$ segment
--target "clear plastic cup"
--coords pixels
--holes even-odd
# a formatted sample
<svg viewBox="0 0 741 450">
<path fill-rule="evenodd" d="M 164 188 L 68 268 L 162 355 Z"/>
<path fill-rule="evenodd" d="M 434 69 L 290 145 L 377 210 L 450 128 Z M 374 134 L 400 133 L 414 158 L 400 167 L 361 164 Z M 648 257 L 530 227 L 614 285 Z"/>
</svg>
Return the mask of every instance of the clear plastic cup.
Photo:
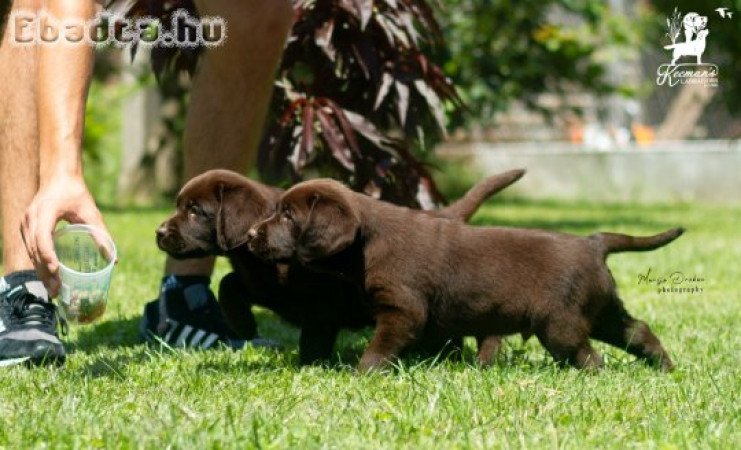
<svg viewBox="0 0 741 450">
<path fill-rule="evenodd" d="M 60 263 L 59 270 L 61 285 L 58 304 L 62 315 L 70 324 L 88 324 L 102 316 L 106 308 L 108 291 L 117 254 L 115 244 L 100 230 L 90 226 L 76 224 L 66 226 L 56 231 L 53 236 L 56 255 Z"/>
</svg>

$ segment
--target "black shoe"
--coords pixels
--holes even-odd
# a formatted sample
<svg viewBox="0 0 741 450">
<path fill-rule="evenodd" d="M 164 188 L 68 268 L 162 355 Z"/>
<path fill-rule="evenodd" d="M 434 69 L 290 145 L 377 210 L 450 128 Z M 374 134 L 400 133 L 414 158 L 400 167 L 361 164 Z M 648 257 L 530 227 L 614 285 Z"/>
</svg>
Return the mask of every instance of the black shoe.
<svg viewBox="0 0 741 450">
<path fill-rule="evenodd" d="M 63 364 L 66 357 L 65 350 L 56 332 L 60 323 L 64 332 L 66 323 L 59 319 L 55 305 L 49 301 L 43 284 L 37 280 L 33 272 L 20 272 L 2 279 L 0 289 L 0 367 L 25 362 L 37 365 Z"/>
<path fill-rule="evenodd" d="M 243 348 L 247 341 L 237 338 L 227 325 L 213 292 L 209 289 L 209 277 L 168 276 L 163 281 L 159 298 L 146 304 L 140 326 L 140 332 L 146 341 L 150 343 L 163 342 L 172 347 L 185 347 L 207 349 L 216 347 L 221 344 L 237 349 Z M 260 339 L 248 341 L 255 346 L 273 346 L 276 344 Z"/>
</svg>

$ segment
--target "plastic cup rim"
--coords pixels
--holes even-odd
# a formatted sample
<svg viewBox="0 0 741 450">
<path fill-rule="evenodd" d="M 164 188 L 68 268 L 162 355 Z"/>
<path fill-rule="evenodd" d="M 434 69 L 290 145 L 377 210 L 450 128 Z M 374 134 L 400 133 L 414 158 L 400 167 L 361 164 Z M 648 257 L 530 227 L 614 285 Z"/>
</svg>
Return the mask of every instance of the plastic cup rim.
<svg viewBox="0 0 741 450">
<path fill-rule="evenodd" d="M 87 277 L 98 277 L 102 275 L 110 273 L 117 259 L 117 249 L 112 239 L 106 236 L 107 243 L 111 252 L 111 258 L 107 266 L 100 270 L 95 272 L 79 272 L 64 265 L 61 261 L 59 262 L 60 272 L 63 270 L 76 276 Z M 102 230 L 96 227 L 84 224 L 69 224 L 57 230 L 53 234 L 54 238 L 70 232 L 82 231 L 92 235 L 96 231 L 102 233 Z"/>
</svg>

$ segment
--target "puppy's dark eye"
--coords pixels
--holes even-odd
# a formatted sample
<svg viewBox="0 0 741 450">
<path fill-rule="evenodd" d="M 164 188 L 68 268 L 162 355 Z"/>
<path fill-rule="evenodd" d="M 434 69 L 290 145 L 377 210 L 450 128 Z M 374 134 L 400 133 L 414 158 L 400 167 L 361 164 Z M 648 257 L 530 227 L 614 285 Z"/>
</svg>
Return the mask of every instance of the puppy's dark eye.
<svg viewBox="0 0 741 450">
<path fill-rule="evenodd" d="M 200 206 L 195 203 L 190 203 L 188 206 L 188 214 L 197 217 L 207 217 L 206 213 Z"/>
<path fill-rule="evenodd" d="M 280 220 L 283 222 L 293 222 L 293 217 L 291 212 L 289 208 L 283 208 L 280 215 Z"/>
</svg>

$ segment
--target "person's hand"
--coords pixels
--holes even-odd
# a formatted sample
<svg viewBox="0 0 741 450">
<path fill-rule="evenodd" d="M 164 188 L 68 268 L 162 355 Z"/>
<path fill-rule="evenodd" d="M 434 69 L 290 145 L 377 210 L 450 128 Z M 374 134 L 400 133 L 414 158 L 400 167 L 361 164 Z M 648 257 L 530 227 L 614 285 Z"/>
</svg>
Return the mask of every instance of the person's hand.
<svg viewBox="0 0 741 450">
<path fill-rule="evenodd" d="M 61 220 L 65 220 L 71 223 L 86 224 L 97 228 L 105 233 L 107 238 L 109 234 L 94 200 L 81 177 L 58 177 L 42 185 L 40 189 L 27 209 L 21 224 L 21 232 L 25 246 L 41 281 L 45 284 L 51 296 L 56 296 L 59 292 L 60 285 L 59 272 L 59 263 L 54 249 L 53 238 L 53 233 L 57 223 Z"/>
</svg>

